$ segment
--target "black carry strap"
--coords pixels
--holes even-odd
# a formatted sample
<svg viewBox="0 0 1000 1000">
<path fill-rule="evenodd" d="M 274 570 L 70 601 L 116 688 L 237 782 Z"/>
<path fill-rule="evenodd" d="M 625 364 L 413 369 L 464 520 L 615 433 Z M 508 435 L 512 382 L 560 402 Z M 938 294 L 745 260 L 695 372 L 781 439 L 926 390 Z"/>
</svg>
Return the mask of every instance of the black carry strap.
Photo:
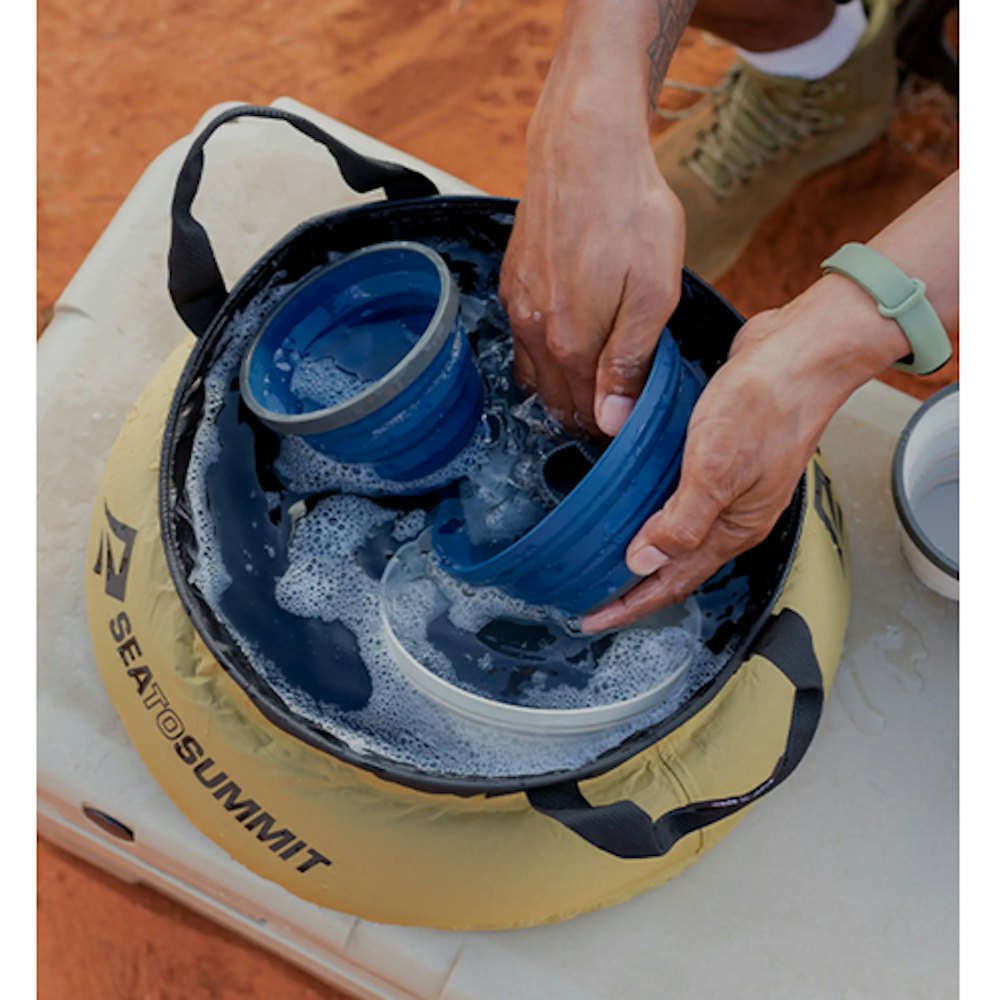
<svg viewBox="0 0 1000 1000">
<path fill-rule="evenodd" d="M 576 781 L 528 790 L 529 803 L 538 811 L 558 821 L 597 848 L 618 857 L 632 859 L 662 857 L 684 836 L 717 822 L 743 809 L 785 780 L 800 762 L 817 729 L 824 699 L 823 679 L 808 626 L 799 614 L 787 608 L 770 619 L 752 651 L 763 656 L 781 671 L 795 687 L 789 731 L 784 751 L 770 776 L 750 791 L 731 797 L 690 803 L 672 810 L 655 820 L 634 802 L 625 800 L 601 806 L 592 806 L 584 797 Z"/>
<path fill-rule="evenodd" d="M 196 336 L 200 336 L 208 327 L 226 299 L 227 291 L 206 231 L 192 216 L 191 208 L 200 184 L 204 163 L 203 147 L 212 134 L 223 124 L 241 117 L 271 118 L 286 122 L 305 135 L 326 147 L 336 161 L 347 184 L 359 194 L 384 187 L 387 198 L 393 200 L 432 196 L 440 193 L 434 183 L 421 174 L 404 166 L 360 155 L 301 115 L 271 107 L 243 105 L 222 112 L 208 124 L 194 141 L 184 161 L 176 182 L 171 211 L 171 241 L 168 258 L 168 285 L 171 298 L 179 315 Z"/>
</svg>

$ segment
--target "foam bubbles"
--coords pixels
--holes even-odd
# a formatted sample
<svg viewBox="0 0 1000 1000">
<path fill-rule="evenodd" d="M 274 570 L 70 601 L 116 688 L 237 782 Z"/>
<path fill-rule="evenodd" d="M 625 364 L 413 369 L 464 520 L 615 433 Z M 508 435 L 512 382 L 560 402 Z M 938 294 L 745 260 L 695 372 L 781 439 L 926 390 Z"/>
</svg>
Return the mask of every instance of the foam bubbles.
<svg viewBox="0 0 1000 1000">
<path fill-rule="evenodd" d="M 349 400 L 367 388 L 372 383 L 347 370 L 330 358 L 317 358 L 305 357 L 294 362 L 284 361 L 292 370 L 289 386 L 291 393 L 302 402 L 302 410 L 307 411 L 331 407 Z M 276 351 L 275 366 L 281 368 Z"/>
</svg>

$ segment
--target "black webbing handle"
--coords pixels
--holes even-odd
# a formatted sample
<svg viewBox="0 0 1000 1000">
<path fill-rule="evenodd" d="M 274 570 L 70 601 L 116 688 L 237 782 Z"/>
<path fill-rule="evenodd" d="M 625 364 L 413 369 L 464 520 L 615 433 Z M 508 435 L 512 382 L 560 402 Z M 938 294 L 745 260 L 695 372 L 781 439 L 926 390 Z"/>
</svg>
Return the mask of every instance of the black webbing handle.
<svg viewBox="0 0 1000 1000">
<path fill-rule="evenodd" d="M 796 612 L 786 608 L 770 619 L 753 649 L 777 667 L 795 687 L 789 731 L 785 748 L 771 775 L 753 789 L 733 797 L 695 802 L 676 808 L 655 820 L 631 800 L 593 807 L 585 798 L 575 781 L 533 789 L 526 793 L 531 805 L 540 812 L 558 821 L 597 848 L 621 858 L 632 859 L 662 857 L 684 836 L 721 820 L 743 809 L 785 780 L 801 761 L 817 729 L 824 700 L 823 679 L 808 626 Z"/>
<path fill-rule="evenodd" d="M 171 240 L 168 258 L 168 285 L 171 298 L 180 317 L 197 337 L 208 328 L 228 294 L 207 233 L 190 212 L 200 184 L 204 163 L 203 148 L 210 137 L 220 126 L 237 118 L 252 117 L 275 119 L 286 122 L 305 135 L 326 147 L 337 163 L 345 182 L 359 194 L 383 187 L 389 200 L 432 196 L 440 193 L 434 183 L 421 174 L 405 166 L 360 155 L 307 119 L 294 113 L 267 106 L 242 105 L 222 112 L 208 124 L 194 141 L 183 163 L 176 182 L 171 211 Z"/>
</svg>

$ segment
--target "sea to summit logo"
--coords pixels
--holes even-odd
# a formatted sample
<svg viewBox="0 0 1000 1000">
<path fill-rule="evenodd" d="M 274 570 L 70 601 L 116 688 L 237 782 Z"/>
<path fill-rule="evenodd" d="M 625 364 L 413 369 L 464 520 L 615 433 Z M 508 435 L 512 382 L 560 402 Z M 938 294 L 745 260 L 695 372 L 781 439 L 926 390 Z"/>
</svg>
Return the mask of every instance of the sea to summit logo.
<svg viewBox="0 0 1000 1000">
<path fill-rule="evenodd" d="M 119 601 L 124 601 L 131 556 L 136 536 L 136 530 L 115 518 L 105 504 L 107 527 L 101 534 L 97 556 L 93 571 L 97 575 L 105 574 L 105 591 L 107 595 Z"/>
</svg>

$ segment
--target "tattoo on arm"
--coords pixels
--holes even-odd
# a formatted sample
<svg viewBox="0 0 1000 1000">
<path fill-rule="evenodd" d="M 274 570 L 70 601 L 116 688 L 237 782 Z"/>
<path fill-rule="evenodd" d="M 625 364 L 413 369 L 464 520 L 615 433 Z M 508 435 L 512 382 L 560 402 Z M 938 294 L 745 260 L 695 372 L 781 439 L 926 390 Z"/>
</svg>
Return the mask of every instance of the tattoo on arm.
<svg viewBox="0 0 1000 1000">
<path fill-rule="evenodd" d="M 656 110 L 660 90 L 668 65 L 690 16 L 695 0 L 657 0 L 658 24 L 657 34 L 647 49 L 649 65 L 648 97 L 651 110 Z"/>
</svg>

